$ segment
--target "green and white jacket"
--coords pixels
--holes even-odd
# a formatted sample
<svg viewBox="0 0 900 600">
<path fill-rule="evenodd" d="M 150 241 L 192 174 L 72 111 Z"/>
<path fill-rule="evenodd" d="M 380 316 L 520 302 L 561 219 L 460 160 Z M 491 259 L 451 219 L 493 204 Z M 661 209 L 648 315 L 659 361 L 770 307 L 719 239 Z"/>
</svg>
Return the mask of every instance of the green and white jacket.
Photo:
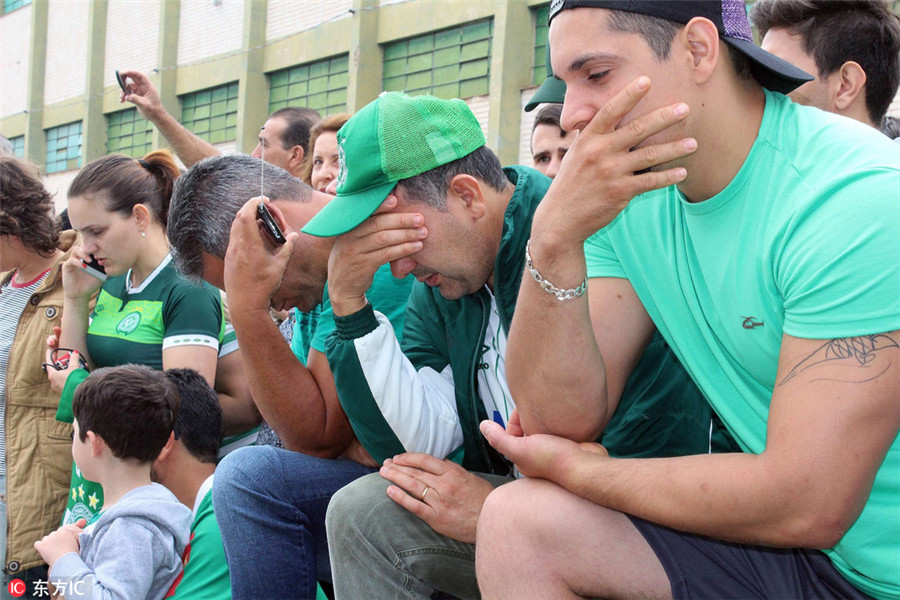
<svg viewBox="0 0 900 600">
<path fill-rule="evenodd" d="M 488 417 L 477 388 L 477 370 L 484 367 L 482 356 L 491 306 L 490 294 L 486 288 L 457 300 L 444 299 L 438 290 L 417 282 L 410 295 L 401 347 L 388 320 L 369 306 L 351 315 L 335 318 L 335 327 L 325 346 L 342 406 L 360 442 L 378 463 L 401 452 L 423 452 L 442 458 L 452 458 L 471 471 L 510 474 L 510 466 L 482 437 L 477 425 Z M 657 456 L 708 452 L 711 412 L 705 400 L 665 343 L 658 337 L 653 340 L 627 384 L 620 405 L 601 439 L 612 454 L 620 456 Z M 504 170 L 516 187 L 505 214 L 502 238 L 494 269 L 494 293 L 503 330 L 508 333 L 524 268 L 524 249 L 530 233 L 534 212 L 552 181 L 529 167 L 515 166 Z"/>
</svg>

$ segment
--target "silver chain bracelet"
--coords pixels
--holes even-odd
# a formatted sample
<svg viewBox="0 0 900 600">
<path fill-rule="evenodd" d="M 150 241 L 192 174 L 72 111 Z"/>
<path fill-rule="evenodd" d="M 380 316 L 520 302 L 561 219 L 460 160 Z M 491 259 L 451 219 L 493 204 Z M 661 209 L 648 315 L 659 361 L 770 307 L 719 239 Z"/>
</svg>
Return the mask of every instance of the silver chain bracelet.
<svg viewBox="0 0 900 600">
<path fill-rule="evenodd" d="M 530 254 L 530 238 L 526 244 L 525 252 L 526 266 L 528 271 L 532 278 L 538 283 L 542 290 L 553 295 L 560 302 L 574 299 L 584 295 L 587 289 L 587 274 L 581 284 L 575 288 L 565 289 L 560 289 L 546 279 L 534 268 L 532 258 Z"/>
</svg>

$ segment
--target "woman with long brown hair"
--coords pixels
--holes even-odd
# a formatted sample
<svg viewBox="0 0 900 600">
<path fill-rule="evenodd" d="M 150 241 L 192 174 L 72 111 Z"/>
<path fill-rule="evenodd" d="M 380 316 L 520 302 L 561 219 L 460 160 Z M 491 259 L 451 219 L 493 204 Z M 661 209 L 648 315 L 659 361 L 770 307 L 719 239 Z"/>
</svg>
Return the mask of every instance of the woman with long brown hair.
<svg viewBox="0 0 900 600">
<path fill-rule="evenodd" d="M 121 155 L 109 155 L 91 162 L 74 179 L 69 190 L 68 214 L 73 227 L 83 235 L 83 245 L 74 249 L 63 270 L 65 295 L 60 346 L 77 351 L 90 366 L 110 366 L 128 363 L 139 363 L 158 369 L 193 368 L 214 386 L 218 350 L 223 330 L 223 313 L 219 291 L 207 284 L 190 282 L 175 271 L 165 230 L 168 204 L 179 170 L 168 151 L 155 151 L 138 160 Z M 88 483 L 76 471 L 64 523 L 74 522 L 79 518 L 91 519 L 102 507 L 99 486 L 86 493 Z M 107 279 L 103 282 L 85 269 L 85 263 L 93 258 L 106 272 Z M 63 398 L 84 378 L 83 374 L 66 381 Z M 88 298 L 99 289 L 94 311 L 89 311 Z"/>
</svg>

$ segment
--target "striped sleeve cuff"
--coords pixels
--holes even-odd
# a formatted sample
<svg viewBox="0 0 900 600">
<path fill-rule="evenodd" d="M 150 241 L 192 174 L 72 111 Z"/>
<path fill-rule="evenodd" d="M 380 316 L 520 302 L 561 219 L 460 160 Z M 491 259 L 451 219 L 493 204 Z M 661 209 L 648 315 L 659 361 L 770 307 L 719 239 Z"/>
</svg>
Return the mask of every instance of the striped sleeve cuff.
<svg viewBox="0 0 900 600">
<path fill-rule="evenodd" d="M 198 346 L 209 347 L 218 351 L 219 347 L 219 341 L 216 337 L 200 334 L 185 333 L 169 336 L 163 339 L 162 347 L 163 351 L 169 348 L 185 346 Z"/>
<path fill-rule="evenodd" d="M 334 316 L 335 327 L 334 331 L 339 340 L 353 340 L 362 337 L 375 330 L 379 324 L 371 304 L 367 302 L 366 306 L 354 313 L 344 316 Z"/>
</svg>

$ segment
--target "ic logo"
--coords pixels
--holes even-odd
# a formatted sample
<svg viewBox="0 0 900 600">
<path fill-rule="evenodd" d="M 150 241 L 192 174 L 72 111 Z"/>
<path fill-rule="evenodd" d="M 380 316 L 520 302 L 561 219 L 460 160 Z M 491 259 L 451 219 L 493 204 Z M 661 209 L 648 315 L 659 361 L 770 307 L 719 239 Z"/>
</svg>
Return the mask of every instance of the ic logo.
<svg viewBox="0 0 900 600">
<path fill-rule="evenodd" d="M 24 581 L 20 579 L 11 579 L 8 584 L 8 590 L 9 594 L 16 598 L 21 597 L 26 593 L 26 585 Z"/>
</svg>

